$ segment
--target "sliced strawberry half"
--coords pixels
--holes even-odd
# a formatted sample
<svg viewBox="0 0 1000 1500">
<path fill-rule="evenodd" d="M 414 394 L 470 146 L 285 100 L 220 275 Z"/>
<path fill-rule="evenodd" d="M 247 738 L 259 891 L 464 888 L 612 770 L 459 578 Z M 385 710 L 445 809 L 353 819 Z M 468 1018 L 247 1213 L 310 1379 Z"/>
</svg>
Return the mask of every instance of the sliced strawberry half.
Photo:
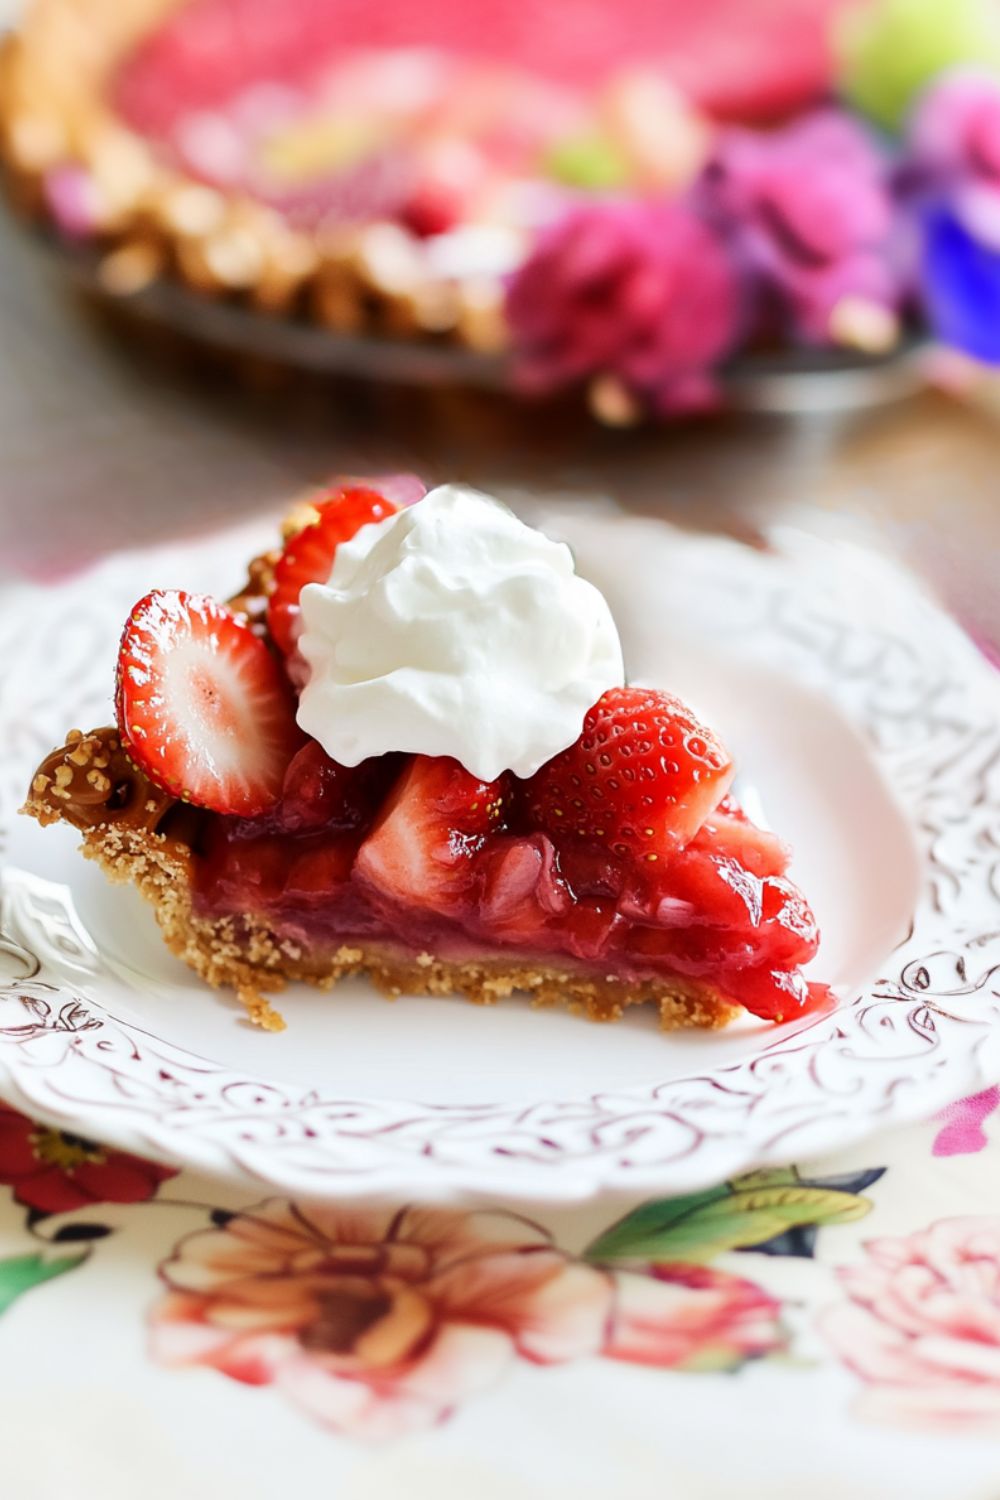
<svg viewBox="0 0 1000 1500">
<path fill-rule="evenodd" d="M 473 875 L 473 858 L 488 834 L 503 827 L 509 794 L 507 777 L 491 782 L 482 782 L 449 757 L 415 756 L 390 794 L 372 830 L 359 851 L 356 868 L 365 883 L 387 897 L 411 905 L 415 903 L 447 915 L 455 915 L 455 898 L 470 885 Z"/>
<path fill-rule="evenodd" d="M 279 798 L 285 771 L 303 736 L 295 724 L 293 702 L 280 667 L 266 645 L 233 612 L 206 595 L 156 590 L 145 596 L 133 609 L 123 632 L 117 665 L 116 713 L 124 748 L 141 771 L 156 785 L 183 800 L 224 813 L 253 816 L 270 808 Z"/>
<path fill-rule="evenodd" d="M 734 776 L 734 763 L 721 743 L 678 698 L 652 689 L 625 687 L 608 690 L 586 715 L 581 736 L 574 744 L 545 764 L 527 784 L 527 810 L 532 823 L 557 839 L 568 836 L 596 842 L 618 853 L 655 861 L 671 855 L 689 842 L 724 795 Z"/>
<path fill-rule="evenodd" d="M 399 510 L 397 504 L 378 489 L 340 484 L 324 498 L 314 502 L 319 518 L 289 539 L 275 567 L 273 588 L 269 598 L 267 620 L 269 632 L 276 645 L 286 655 L 294 651 L 300 627 L 299 596 L 308 583 L 327 582 L 339 544 L 352 538 L 362 526 L 382 520 Z"/>
</svg>

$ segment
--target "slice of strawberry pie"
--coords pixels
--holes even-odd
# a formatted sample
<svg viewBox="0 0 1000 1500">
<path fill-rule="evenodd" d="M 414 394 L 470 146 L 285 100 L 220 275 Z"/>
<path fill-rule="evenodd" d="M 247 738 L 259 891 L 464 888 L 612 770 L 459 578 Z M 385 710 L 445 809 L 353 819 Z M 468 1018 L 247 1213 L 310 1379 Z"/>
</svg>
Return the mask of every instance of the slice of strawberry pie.
<svg viewBox="0 0 1000 1500">
<path fill-rule="evenodd" d="M 283 549 L 254 560 L 246 590 L 227 604 L 183 591 L 153 591 L 133 607 L 117 658 L 116 727 L 71 734 L 38 768 L 24 810 L 44 824 L 63 819 L 82 832 L 84 852 L 151 900 L 167 944 L 211 984 L 234 987 L 260 1025 L 282 1025 L 263 995 L 294 979 L 329 987 L 346 974 L 365 973 L 387 993 L 461 993 L 484 1004 L 522 990 L 541 1003 L 564 1002 L 596 1019 L 618 1018 L 626 1005 L 653 1002 L 665 1027 L 722 1025 L 742 1009 L 779 1022 L 808 1009 L 813 991 L 800 973 L 819 943 L 814 915 L 786 874 L 788 851 L 775 836 L 753 825 L 729 793 L 734 763 L 715 735 L 677 698 L 653 688 L 626 685 L 618 636 L 605 599 L 575 572 L 570 550 L 520 522 L 505 506 L 471 490 L 446 485 L 426 495 L 414 480 L 342 483 L 298 510 L 286 528 Z"/>
</svg>

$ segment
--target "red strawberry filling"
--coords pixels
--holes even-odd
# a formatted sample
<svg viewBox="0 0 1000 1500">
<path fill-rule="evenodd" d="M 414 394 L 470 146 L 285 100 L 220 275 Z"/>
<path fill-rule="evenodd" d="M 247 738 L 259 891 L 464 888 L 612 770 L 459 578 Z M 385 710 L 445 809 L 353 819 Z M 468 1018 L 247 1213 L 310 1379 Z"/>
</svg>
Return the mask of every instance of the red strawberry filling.
<svg viewBox="0 0 1000 1500">
<path fill-rule="evenodd" d="M 456 960 L 496 951 L 591 969 L 625 980 L 677 976 L 706 982 L 757 1015 L 778 1021 L 802 1013 L 810 997 L 798 967 L 811 959 L 819 943 L 815 921 L 801 894 L 784 876 L 788 853 L 774 837 L 757 829 L 731 804 L 715 814 L 686 847 L 654 863 L 573 835 L 550 834 L 532 825 L 530 785 L 511 777 L 484 785 L 448 759 L 385 757 L 352 770 L 333 766 L 311 742 L 290 765 L 281 799 L 272 812 L 256 819 L 211 816 L 206 822 L 196 878 L 198 911 L 205 916 L 259 914 L 285 939 L 309 950 L 334 951 L 342 944 L 378 942 L 415 955 L 425 951 Z"/>
</svg>

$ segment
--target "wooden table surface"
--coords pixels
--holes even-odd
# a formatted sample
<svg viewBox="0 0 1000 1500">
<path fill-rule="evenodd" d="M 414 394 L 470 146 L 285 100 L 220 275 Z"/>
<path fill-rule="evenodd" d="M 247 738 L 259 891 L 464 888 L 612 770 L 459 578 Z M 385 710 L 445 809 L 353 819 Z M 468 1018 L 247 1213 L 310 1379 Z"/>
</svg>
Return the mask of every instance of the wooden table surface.
<svg viewBox="0 0 1000 1500">
<path fill-rule="evenodd" d="M 23 229 L 3 220 L 0 231 L 0 576 L 58 576 L 109 550 L 189 534 L 279 506 L 296 490 L 331 473 L 413 469 L 430 479 L 459 478 L 480 485 L 601 491 L 632 508 L 661 514 L 682 524 L 752 535 L 779 521 L 877 540 L 921 570 L 981 638 L 1000 643 L 1000 602 L 994 580 L 1000 525 L 1000 417 L 931 392 L 865 410 L 792 416 L 748 414 L 641 433 L 599 430 L 574 406 L 526 409 L 492 396 L 289 379 L 264 366 L 235 375 L 231 365 L 196 359 L 173 339 L 121 330 L 73 290 Z"/>
</svg>

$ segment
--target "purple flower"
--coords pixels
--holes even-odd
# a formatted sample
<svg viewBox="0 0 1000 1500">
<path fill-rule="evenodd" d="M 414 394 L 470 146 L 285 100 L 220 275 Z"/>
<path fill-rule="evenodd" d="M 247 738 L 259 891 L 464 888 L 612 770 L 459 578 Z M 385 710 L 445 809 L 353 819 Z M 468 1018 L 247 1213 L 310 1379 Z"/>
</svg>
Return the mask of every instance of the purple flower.
<svg viewBox="0 0 1000 1500">
<path fill-rule="evenodd" d="M 737 271 L 719 235 L 684 202 L 633 202 L 603 200 L 575 206 L 541 232 L 533 250 L 508 287 L 506 313 L 515 338 L 523 386 L 545 391 L 600 375 L 613 375 L 660 411 L 690 411 L 716 404 L 714 369 L 732 348 L 740 325 L 741 293 Z"/>
<path fill-rule="evenodd" d="M 766 133 L 736 128 L 725 133 L 702 181 L 704 200 L 718 217 L 756 281 L 759 304 L 776 309 L 779 324 L 808 343 L 831 343 L 831 317 L 844 298 L 861 299 L 892 310 L 900 297 L 890 255 L 892 207 L 881 157 L 862 127 L 842 113 L 829 108 L 782 129 Z"/>
</svg>

